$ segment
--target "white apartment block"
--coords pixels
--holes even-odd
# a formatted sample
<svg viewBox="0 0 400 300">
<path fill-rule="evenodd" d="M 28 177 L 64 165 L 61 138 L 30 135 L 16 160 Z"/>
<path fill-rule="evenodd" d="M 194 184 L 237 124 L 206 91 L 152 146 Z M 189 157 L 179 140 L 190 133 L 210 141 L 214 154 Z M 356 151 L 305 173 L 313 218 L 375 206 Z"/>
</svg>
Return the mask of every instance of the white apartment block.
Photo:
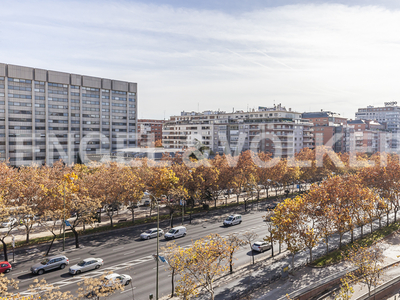
<svg viewBox="0 0 400 300">
<path fill-rule="evenodd" d="M 205 111 L 201 113 L 195 112 L 182 112 L 180 116 L 171 116 L 169 121 L 164 124 L 163 133 L 163 144 L 166 149 L 182 149 L 193 146 L 198 143 L 207 147 L 215 153 L 237 154 L 248 149 L 273 153 L 284 157 L 288 157 L 299 151 L 304 147 L 313 148 L 313 142 L 312 123 L 301 119 L 301 113 L 291 111 L 291 109 L 287 109 L 279 104 L 273 107 L 259 107 L 258 110 L 246 111 L 238 111 L 230 113 L 222 111 Z"/>
<path fill-rule="evenodd" d="M 355 115 L 356 119 L 361 120 L 361 119 L 366 120 L 371 120 L 376 121 L 380 123 L 387 123 L 387 129 L 392 132 L 396 132 L 400 131 L 400 108 L 397 104 L 397 102 L 384 102 L 385 106 L 381 107 L 368 106 L 365 108 L 359 108 Z"/>
<path fill-rule="evenodd" d="M 49 164 L 60 159 L 69 164 L 79 162 L 78 153 L 89 155 L 110 154 L 120 148 L 136 146 L 137 106 L 137 84 L 134 83 L 46 70 L 12 65 L 0 64 L 0 159 L 9 159 L 12 165 L 28 165 L 32 163 L 40 164 L 45 163 Z"/>
</svg>

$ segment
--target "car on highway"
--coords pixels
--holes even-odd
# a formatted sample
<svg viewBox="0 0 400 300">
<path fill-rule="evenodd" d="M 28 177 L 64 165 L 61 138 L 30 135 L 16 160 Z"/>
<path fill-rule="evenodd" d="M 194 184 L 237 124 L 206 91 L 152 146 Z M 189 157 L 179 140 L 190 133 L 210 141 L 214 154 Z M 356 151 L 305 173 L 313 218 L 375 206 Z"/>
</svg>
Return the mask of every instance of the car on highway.
<svg viewBox="0 0 400 300">
<path fill-rule="evenodd" d="M 105 286 L 108 287 L 118 284 L 123 285 L 128 285 L 130 284 L 132 279 L 131 276 L 125 274 L 121 274 L 113 273 L 112 274 L 105 276 L 104 280 L 105 282 Z"/>
<path fill-rule="evenodd" d="M 157 237 L 157 232 L 157 228 L 151 228 L 153 229 L 149 229 L 141 234 L 140 237 L 141 239 L 146 240 L 144 239 L 149 239 Z M 164 232 L 162 229 L 159 229 L 159 233 L 158 235 L 161 236 L 165 233 Z"/>
<path fill-rule="evenodd" d="M 224 220 L 223 225 L 226 226 L 230 226 L 234 225 L 241 224 L 242 220 L 242 216 L 238 214 L 237 214 L 229 216 L 227 219 Z"/>
<path fill-rule="evenodd" d="M 182 226 L 178 226 L 178 227 L 171 228 L 167 233 L 165 233 L 164 237 L 166 240 L 173 239 L 186 236 L 186 232 L 187 233 L 186 227 Z"/>
<path fill-rule="evenodd" d="M 12 217 L 11 217 L 6 221 L 1 223 L 1 227 L 6 228 L 8 228 L 16 224 L 17 223 L 17 219 Z"/>
<path fill-rule="evenodd" d="M 62 255 L 56 255 L 58 256 L 54 256 L 43 259 L 41 262 L 36 264 L 31 267 L 31 272 L 34 274 L 42 275 L 45 271 L 47 271 L 55 269 L 64 269 L 68 264 L 69 266 L 69 260 L 66 256 Z"/>
<path fill-rule="evenodd" d="M 0 273 L 9 273 L 12 269 L 12 267 L 10 263 L 6 261 L 1 261 L 0 264 Z"/>
<path fill-rule="evenodd" d="M 151 204 L 151 200 L 145 200 L 143 205 L 146 206 L 150 206 Z"/>
<path fill-rule="evenodd" d="M 103 264 L 103 259 L 99 258 L 87 258 L 77 263 L 79 264 L 74 265 L 69 268 L 69 273 L 73 275 L 77 275 L 83 272 L 84 272 L 100 268 Z"/>
<path fill-rule="evenodd" d="M 275 203 L 271 203 L 266 206 L 266 210 L 274 210 L 276 208 L 277 204 Z"/>
<path fill-rule="evenodd" d="M 268 243 L 264 241 L 257 241 L 255 242 L 254 242 L 251 248 L 252 248 L 252 250 L 262 253 L 263 252 L 271 249 L 271 245 Z"/>
</svg>

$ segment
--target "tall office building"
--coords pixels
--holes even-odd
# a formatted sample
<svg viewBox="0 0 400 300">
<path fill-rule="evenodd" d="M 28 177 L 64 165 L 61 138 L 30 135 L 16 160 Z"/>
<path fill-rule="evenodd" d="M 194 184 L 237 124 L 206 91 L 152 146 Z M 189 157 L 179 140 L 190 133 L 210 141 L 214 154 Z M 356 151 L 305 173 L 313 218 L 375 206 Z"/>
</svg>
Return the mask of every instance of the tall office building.
<svg viewBox="0 0 400 300">
<path fill-rule="evenodd" d="M 137 108 L 137 84 L 135 83 L 46 70 L 5 64 L 0 64 L 0 159 L 9 159 L 12 165 L 28 165 L 32 163 L 45 163 L 50 164 L 60 159 L 69 164 L 79 162 L 89 155 L 109 154 L 120 148 L 136 146 Z"/>
</svg>

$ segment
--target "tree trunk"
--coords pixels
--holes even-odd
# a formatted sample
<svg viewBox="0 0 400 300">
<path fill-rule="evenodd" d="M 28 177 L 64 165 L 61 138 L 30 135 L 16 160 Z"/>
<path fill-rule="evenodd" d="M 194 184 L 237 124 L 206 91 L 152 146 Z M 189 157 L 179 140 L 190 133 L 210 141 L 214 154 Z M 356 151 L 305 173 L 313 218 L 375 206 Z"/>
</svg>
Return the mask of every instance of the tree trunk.
<svg viewBox="0 0 400 300">
<path fill-rule="evenodd" d="M 30 231 L 31 230 L 27 229 L 26 236 L 26 243 L 29 243 L 29 239 Z"/>
<path fill-rule="evenodd" d="M 217 206 L 217 198 L 214 198 L 214 203 L 215 201 L 214 205 L 216 209 Z"/>
<path fill-rule="evenodd" d="M 312 256 L 312 247 L 309 248 L 310 254 L 310 265 L 312 261 L 313 261 Z"/>
<path fill-rule="evenodd" d="M 342 247 L 342 234 L 343 233 L 339 232 L 339 249 L 343 248 Z"/>
<path fill-rule="evenodd" d="M 394 222 L 397 222 L 397 209 L 395 209 Z"/>
<path fill-rule="evenodd" d="M 266 190 L 266 197 L 268 200 L 269 195 L 268 197 L 268 188 L 264 189 Z"/>
<path fill-rule="evenodd" d="M 131 212 L 132 216 L 132 223 L 136 222 L 135 221 L 134 211 L 132 208 Z"/>
<path fill-rule="evenodd" d="M 173 213 L 171 213 L 170 216 L 170 228 L 173 228 Z"/>
<path fill-rule="evenodd" d="M 254 251 L 252 250 L 251 249 L 252 253 L 252 259 L 254 265 Z"/>
<path fill-rule="evenodd" d="M 172 286 L 171 297 L 169 298 L 173 298 L 174 296 L 174 282 L 175 270 L 176 269 L 172 268 L 171 284 Z"/>
<path fill-rule="evenodd" d="M 233 272 L 233 253 L 230 253 L 229 263 L 230 267 L 230 274 L 234 273 Z"/>
<path fill-rule="evenodd" d="M 78 233 L 73 226 L 72 228 L 71 226 L 71 229 L 74 235 L 75 239 L 75 247 L 78 248 L 79 248 L 79 238 Z"/>
<path fill-rule="evenodd" d="M 379 215 L 379 229 L 381 229 L 381 217 Z"/>
<path fill-rule="evenodd" d="M 360 227 L 361 231 L 361 238 L 363 238 L 363 225 L 362 223 Z"/>
<path fill-rule="evenodd" d="M 295 254 L 293 252 L 292 254 L 292 272 L 294 272 L 294 258 Z"/>
<path fill-rule="evenodd" d="M 355 242 L 354 241 L 354 229 L 352 229 L 351 232 L 351 243 Z"/>
<path fill-rule="evenodd" d="M 244 208 L 246 213 L 247 209 L 247 201 L 246 200 L 244 201 L 245 207 Z"/>
<path fill-rule="evenodd" d="M 4 260 L 7 261 L 8 261 L 7 245 L 6 244 L 4 241 L 4 237 L 1 241 L 3 245 Z"/>
<path fill-rule="evenodd" d="M 387 225 L 386 225 L 388 228 L 389 224 L 389 210 L 387 213 Z"/>
<path fill-rule="evenodd" d="M 329 238 L 326 234 L 325 238 L 326 248 L 326 254 L 330 253 L 329 252 Z"/>
<path fill-rule="evenodd" d="M 373 222 L 371 219 L 370 225 L 371 229 L 371 234 L 373 231 Z"/>
<path fill-rule="evenodd" d="M 52 235 L 53 233 L 53 238 L 45 255 L 45 256 L 49 256 L 48 255 L 51 249 L 53 244 L 56 237 L 56 236 L 53 232 Z"/>
<path fill-rule="evenodd" d="M 239 204 L 239 200 L 240 194 L 237 194 L 237 204 Z"/>
<path fill-rule="evenodd" d="M 274 257 L 274 253 L 273 244 L 272 233 L 271 235 L 271 257 Z"/>
</svg>

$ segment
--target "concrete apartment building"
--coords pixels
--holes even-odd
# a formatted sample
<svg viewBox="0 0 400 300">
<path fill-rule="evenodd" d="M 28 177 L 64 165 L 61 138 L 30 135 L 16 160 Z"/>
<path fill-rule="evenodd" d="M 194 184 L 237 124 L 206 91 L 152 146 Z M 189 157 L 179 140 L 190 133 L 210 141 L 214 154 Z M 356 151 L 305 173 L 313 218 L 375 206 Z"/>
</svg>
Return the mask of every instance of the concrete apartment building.
<svg viewBox="0 0 400 300">
<path fill-rule="evenodd" d="M 319 112 L 307 112 L 302 114 L 302 118 L 310 121 L 314 126 L 314 142 L 315 146 L 323 146 L 321 145 L 330 146 L 336 152 L 346 152 L 345 133 L 345 129 L 347 126 L 347 119 L 337 114 L 330 111 L 321 111 Z"/>
<path fill-rule="evenodd" d="M 400 108 L 397 104 L 397 102 L 385 102 L 383 107 L 368 106 L 365 108 L 359 108 L 355 115 L 356 119 L 370 120 L 375 121 L 381 123 L 387 123 L 387 129 L 392 132 L 396 133 L 400 131 Z"/>
<path fill-rule="evenodd" d="M 377 152 L 386 151 L 391 148 L 391 133 L 387 131 L 385 122 L 382 124 L 378 122 L 369 120 L 350 120 L 347 122 L 348 126 L 346 129 L 346 145 L 347 151 L 354 150 L 357 152 L 369 153 L 373 153 Z"/>
<path fill-rule="evenodd" d="M 213 153 L 225 153 L 236 154 L 249 149 L 256 151 L 270 152 L 283 157 L 289 157 L 300 151 L 303 147 L 313 148 L 313 142 L 312 123 L 304 121 L 301 117 L 301 113 L 291 111 L 291 108 L 287 109 L 279 104 L 273 107 L 259 107 L 258 110 L 244 111 L 237 111 L 230 113 L 222 111 L 186 112 L 182 112 L 180 116 L 171 116 L 169 121 L 164 124 L 163 133 L 163 144 L 165 148 L 180 149 L 192 146 L 198 143 L 208 147 Z"/>
<path fill-rule="evenodd" d="M 0 64 L 0 154 L 2 159 L 9 158 L 12 165 L 21 165 L 51 163 L 59 159 L 69 164 L 78 162 L 80 158 L 78 154 L 80 148 L 86 154 L 90 155 L 103 153 L 108 154 L 119 148 L 136 146 L 137 114 L 137 84 L 135 83 L 87 76 L 13 65 Z"/>
<path fill-rule="evenodd" d="M 144 119 L 139 119 L 137 124 L 138 126 L 138 147 L 154 147 L 156 141 L 162 141 L 162 135 L 163 125 L 165 121 L 164 120 Z"/>
</svg>

